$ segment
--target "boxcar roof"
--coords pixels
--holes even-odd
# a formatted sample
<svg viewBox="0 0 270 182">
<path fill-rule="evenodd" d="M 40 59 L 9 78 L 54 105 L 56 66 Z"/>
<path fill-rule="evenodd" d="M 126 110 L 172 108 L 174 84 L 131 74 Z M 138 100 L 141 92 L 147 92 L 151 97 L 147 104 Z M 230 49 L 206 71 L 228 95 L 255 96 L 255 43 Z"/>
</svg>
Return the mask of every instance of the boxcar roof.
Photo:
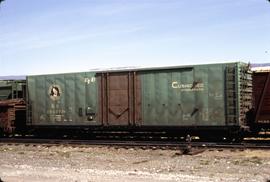
<svg viewBox="0 0 270 182">
<path fill-rule="evenodd" d="M 226 62 L 224 63 L 220 63 L 202 64 L 186 65 L 172 66 L 154 67 L 119 67 L 111 68 L 97 69 L 93 69 L 86 71 L 75 72 L 61 73 L 44 74 L 38 75 L 29 75 L 30 77 L 33 76 L 41 76 L 58 75 L 62 75 L 78 73 L 85 73 L 90 72 L 99 73 L 110 72 L 108 73 L 119 72 L 137 71 L 148 71 L 163 70 L 178 69 L 184 68 L 189 69 L 187 68 L 192 68 L 195 66 L 201 66 L 214 65 L 218 65 L 233 64 L 238 63 L 247 64 L 243 62 Z"/>
</svg>

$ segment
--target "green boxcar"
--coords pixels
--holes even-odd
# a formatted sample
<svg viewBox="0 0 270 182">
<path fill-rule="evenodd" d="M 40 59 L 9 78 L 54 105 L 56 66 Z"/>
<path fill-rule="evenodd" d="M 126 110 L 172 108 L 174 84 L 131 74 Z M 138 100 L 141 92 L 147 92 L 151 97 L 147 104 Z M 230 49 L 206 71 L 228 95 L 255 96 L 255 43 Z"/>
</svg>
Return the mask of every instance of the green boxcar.
<svg viewBox="0 0 270 182">
<path fill-rule="evenodd" d="M 251 73 L 247 64 L 236 62 L 230 63 L 159 68 L 108 71 L 61 74 L 33 76 L 27 77 L 28 91 L 28 107 L 27 120 L 29 125 L 37 125 L 98 126 L 124 126 L 133 127 L 140 126 L 161 127 L 218 126 L 246 126 L 246 114 L 252 106 L 252 86 Z"/>
</svg>

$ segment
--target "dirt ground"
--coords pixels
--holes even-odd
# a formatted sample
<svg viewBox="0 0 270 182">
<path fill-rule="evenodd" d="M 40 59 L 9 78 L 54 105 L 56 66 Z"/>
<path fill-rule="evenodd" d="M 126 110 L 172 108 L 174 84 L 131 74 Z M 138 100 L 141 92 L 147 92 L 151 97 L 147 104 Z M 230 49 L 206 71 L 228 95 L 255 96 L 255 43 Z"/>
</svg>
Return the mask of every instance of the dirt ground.
<svg viewBox="0 0 270 182">
<path fill-rule="evenodd" d="M 208 181 L 234 181 L 260 181 L 265 182 L 270 179 L 270 150 L 246 150 L 242 151 L 236 150 L 224 150 L 220 151 L 216 150 L 207 150 L 196 155 L 182 155 L 180 151 L 170 150 L 153 150 L 131 149 L 100 147 L 78 147 L 56 146 L 48 147 L 44 146 L 4 145 L 0 145 L 0 176 L 1 180 L 7 182 L 30 181 L 68 181 L 113 182 L 111 181 L 124 182 L 128 181 L 132 182 L 139 181 L 145 182 L 152 181 L 160 182 L 171 181 Z"/>
</svg>

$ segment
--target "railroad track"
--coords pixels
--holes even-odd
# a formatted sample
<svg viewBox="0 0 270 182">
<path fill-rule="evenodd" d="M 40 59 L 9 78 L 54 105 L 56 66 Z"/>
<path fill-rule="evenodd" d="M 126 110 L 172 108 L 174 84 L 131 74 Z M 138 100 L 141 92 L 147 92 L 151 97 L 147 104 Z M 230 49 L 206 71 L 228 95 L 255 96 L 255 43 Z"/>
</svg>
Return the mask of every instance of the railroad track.
<svg viewBox="0 0 270 182">
<path fill-rule="evenodd" d="M 132 148 L 155 149 L 170 149 L 179 150 L 184 149 L 182 150 L 193 148 L 208 149 L 212 148 L 213 149 L 265 149 L 270 149 L 270 145 L 269 141 L 263 142 L 265 141 L 257 142 L 247 140 L 240 143 L 232 143 L 210 142 L 187 142 L 165 141 L 134 141 L 104 140 L 81 140 L 59 139 L 47 139 L 25 138 L 0 138 L 0 145 L 21 145 L 19 144 L 27 145 L 35 145 L 58 146 L 77 146 L 75 147 L 100 146 L 116 147 L 125 148 Z"/>
</svg>

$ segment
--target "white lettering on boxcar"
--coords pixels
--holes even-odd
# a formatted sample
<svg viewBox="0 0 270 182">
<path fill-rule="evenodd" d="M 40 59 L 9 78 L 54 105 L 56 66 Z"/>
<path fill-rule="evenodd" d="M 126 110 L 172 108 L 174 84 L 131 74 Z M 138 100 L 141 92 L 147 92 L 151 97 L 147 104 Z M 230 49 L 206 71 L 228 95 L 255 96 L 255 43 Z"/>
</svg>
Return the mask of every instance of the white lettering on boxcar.
<svg viewBox="0 0 270 182">
<path fill-rule="evenodd" d="M 173 81 L 171 85 L 173 87 L 171 88 L 178 89 L 181 91 L 203 91 L 204 89 L 204 83 L 200 83 L 192 84 L 191 83 L 187 84 L 183 84 L 176 81 Z"/>
<path fill-rule="evenodd" d="M 88 84 L 96 82 L 96 78 L 94 77 L 89 77 L 91 78 L 86 78 L 85 77 L 84 82 Z"/>
</svg>

